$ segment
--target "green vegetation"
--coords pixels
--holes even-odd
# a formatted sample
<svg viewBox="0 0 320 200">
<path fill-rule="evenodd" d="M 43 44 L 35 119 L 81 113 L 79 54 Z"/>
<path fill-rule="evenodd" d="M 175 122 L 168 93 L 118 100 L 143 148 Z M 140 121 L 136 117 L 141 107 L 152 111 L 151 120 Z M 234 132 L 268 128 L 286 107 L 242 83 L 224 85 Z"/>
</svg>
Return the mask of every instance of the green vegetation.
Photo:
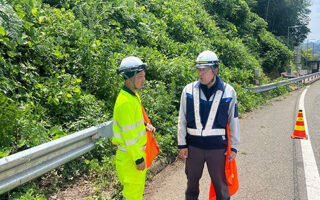
<svg viewBox="0 0 320 200">
<path fill-rule="evenodd" d="M 95 0 L 0 0 L 0 158 L 111 119 L 114 102 L 124 80 L 115 73 L 124 56 L 136 55 L 149 64 L 146 86 L 141 93 L 144 106 L 158 132 L 157 139 L 161 147 L 160 159 L 176 156 L 178 151 L 176 147 L 176 129 L 180 95 L 184 86 L 197 78 L 193 63 L 200 51 L 209 49 L 215 51 L 221 60 L 221 77 L 237 90 L 240 113 L 251 110 L 271 97 L 283 94 L 288 88 L 280 88 L 261 94 L 255 94 L 246 89 L 253 86 L 255 68 L 264 71 L 259 79 L 260 84 L 267 83 L 289 67 L 293 54 L 280 40 L 267 30 L 267 23 L 250 9 L 245 0 L 230 0 L 226 1 L 210 0 L 192 0 L 178 1 L 150 0 L 146 1 L 120 0 L 101 1 Z M 0 197 L 14 199 L 43 199 L 77 177 L 84 176 L 96 184 L 97 189 L 93 198 L 116 199 L 120 196 L 120 189 L 115 174 L 114 157 L 115 151 L 109 139 L 100 139 L 95 150 L 45 175 L 37 181 L 26 184 Z M 101 193 L 109 188 L 113 193 L 106 197 Z"/>
<path fill-rule="evenodd" d="M 302 48 L 302 58 L 301 62 L 302 64 L 306 64 L 306 60 L 311 61 L 319 60 L 320 50 L 320 42 L 319 40 L 317 41 L 307 41 L 307 42 L 302 44 L 301 46 Z M 305 69 L 311 68 L 307 66 L 302 66 L 306 68 Z"/>
<path fill-rule="evenodd" d="M 251 6 L 253 11 L 255 12 L 269 24 L 267 30 L 280 37 L 285 43 L 289 42 L 290 47 L 298 46 L 301 43 L 306 39 L 309 32 L 308 24 L 310 20 L 309 16 L 308 16 L 311 12 L 309 8 L 311 4 L 310 0 L 254 0 L 246 0 Z"/>
</svg>

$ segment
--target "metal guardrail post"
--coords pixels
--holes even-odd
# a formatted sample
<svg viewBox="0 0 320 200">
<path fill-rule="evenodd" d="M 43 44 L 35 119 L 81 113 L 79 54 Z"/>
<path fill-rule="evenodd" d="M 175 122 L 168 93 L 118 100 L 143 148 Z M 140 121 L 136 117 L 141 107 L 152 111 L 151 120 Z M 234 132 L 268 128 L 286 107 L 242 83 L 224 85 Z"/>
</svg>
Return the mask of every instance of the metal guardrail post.
<svg viewBox="0 0 320 200">
<path fill-rule="evenodd" d="M 112 137 L 112 122 L 110 121 L 83 130 L 58 139 L 37 146 L 0 159 L 0 195 L 18 186 L 44 174 L 45 173 L 84 154 L 88 152 L 94 148 L 95 140 L 99 137 Z"/>
</svg>

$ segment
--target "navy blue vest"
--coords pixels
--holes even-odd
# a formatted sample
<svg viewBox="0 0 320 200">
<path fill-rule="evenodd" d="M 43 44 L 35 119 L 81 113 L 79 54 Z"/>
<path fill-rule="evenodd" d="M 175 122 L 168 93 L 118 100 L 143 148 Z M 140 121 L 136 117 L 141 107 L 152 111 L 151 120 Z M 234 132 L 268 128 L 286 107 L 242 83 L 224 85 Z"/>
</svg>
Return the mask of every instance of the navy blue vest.
<svg viewBox="0 0 320 200">
<path fill-rule="evenodd" d="M 187 134 L 186 138 L 187 142 L 187 145 L 189 145 L 204 149 L 221 149 L 226 148 L 227 144 L 227 137 L 221 136 L 195 136 Z M 217 111 L 215 120 L 212 128 L 214 129 L 219 128 L 217 129 L 226 128 L 228 120 L 228 114 L 229 108 L 232 98 L 223 98 L 223 95 Z M 187 93 L 187 99 L 186 103 L 187 111 L 186 115 L 187 125 L 188 128 L 196 129 L 194 110 L 193 94 Z M 200 117 L 203 128 L 204 126 L 205 128 L 208 117 L 212 103 L 212 101 L 200 99 Z M 214 95 L 218 89 L 224 91 L 225 89 L 223 81 L 217 76 L 217 84 L 213 85 L 212 95 Z M 194 85 L 197 89 L 201 89 L 199 81 Z"/>
</svg>

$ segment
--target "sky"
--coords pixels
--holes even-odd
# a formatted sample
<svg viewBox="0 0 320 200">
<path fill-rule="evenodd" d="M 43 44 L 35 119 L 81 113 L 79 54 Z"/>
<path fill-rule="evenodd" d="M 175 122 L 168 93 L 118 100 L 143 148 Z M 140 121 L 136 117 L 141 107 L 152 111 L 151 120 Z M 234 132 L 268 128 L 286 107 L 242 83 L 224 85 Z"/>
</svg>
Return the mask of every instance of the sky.
<svg viewBox="0 0 320 200">
<path fill-rule="evenodd" d="M 311 31 L 308 35 L 308 39 L 315 40 L 320 40 L 320 0 L 311 0 L 312 6 L 311 4 L 310 11 L 311 9 L 310 19 L 311 19 L 308 26 L 309 27 Z"/>
</svg>

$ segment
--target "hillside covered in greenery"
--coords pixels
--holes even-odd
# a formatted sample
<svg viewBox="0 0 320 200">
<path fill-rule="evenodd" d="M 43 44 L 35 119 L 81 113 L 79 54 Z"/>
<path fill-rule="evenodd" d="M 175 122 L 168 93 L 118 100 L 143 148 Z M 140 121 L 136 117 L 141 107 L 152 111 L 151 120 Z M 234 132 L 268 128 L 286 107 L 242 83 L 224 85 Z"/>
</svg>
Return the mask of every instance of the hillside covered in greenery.
<svg viewBox="0 0 320 200">
<path fill-rule="evenodd" d="M 284 91 L 280 89 L 262 94 L 251 93 L 248 89 L 255 83 L 254 70 L 259 69 L 263 72 L 259 80 L 260 84 L 268 83 L 270 79 L 277 77 L 292 64 L 293 52 L 286 47 L 282 40 L 267 31 L 267 23 L 253 12 L 245 0 L 167 0 L 111 0 L 107 1 L 87 0 L 0 0 L 0 158 L 103 122 L 111 120 L 113 107 L 117 95 L 123 84 L 122 78 L 117 75 L 116 70 L 124 57 L 131 55 L 137 56 L 149 64 L 145 88 L 141 91 L 142 101 L 158 133 L 157 137 L 162 150 L 160 158 L 177 156 L 176 142 L 177 116 L 181 91 L 186 84 L 197 79 L 195 68 L 193 64 L 198 54 L 204 50 L 211 50 L 216 52 L 222 64 L 220 74 L 223 80 L 229 83 L 237 90 L 240 113 L 249 111 L 273 95 L 277 95 Z M 46 178 L 42 178 L 38 183 L 30 183 L 4 195 L 5 198 L 42 198 L 58 189 L 63 182 L 90 171 L 90 177 L 104 183 L 99 186 L 107 189 L 113 182 L 117 186 L 113 162 L 114 148 L 108 139 L 102 139 L 98 142 L 96 150 L 81 158 L 67 164 L 64 168 L 50 173 L 46 177 L 52 178 L 54 174 L 59 177 L 50 183 L 53 189 L 38 189 Z M 111 198 L 117 198 L 117 188 Z"/>
</svg>

